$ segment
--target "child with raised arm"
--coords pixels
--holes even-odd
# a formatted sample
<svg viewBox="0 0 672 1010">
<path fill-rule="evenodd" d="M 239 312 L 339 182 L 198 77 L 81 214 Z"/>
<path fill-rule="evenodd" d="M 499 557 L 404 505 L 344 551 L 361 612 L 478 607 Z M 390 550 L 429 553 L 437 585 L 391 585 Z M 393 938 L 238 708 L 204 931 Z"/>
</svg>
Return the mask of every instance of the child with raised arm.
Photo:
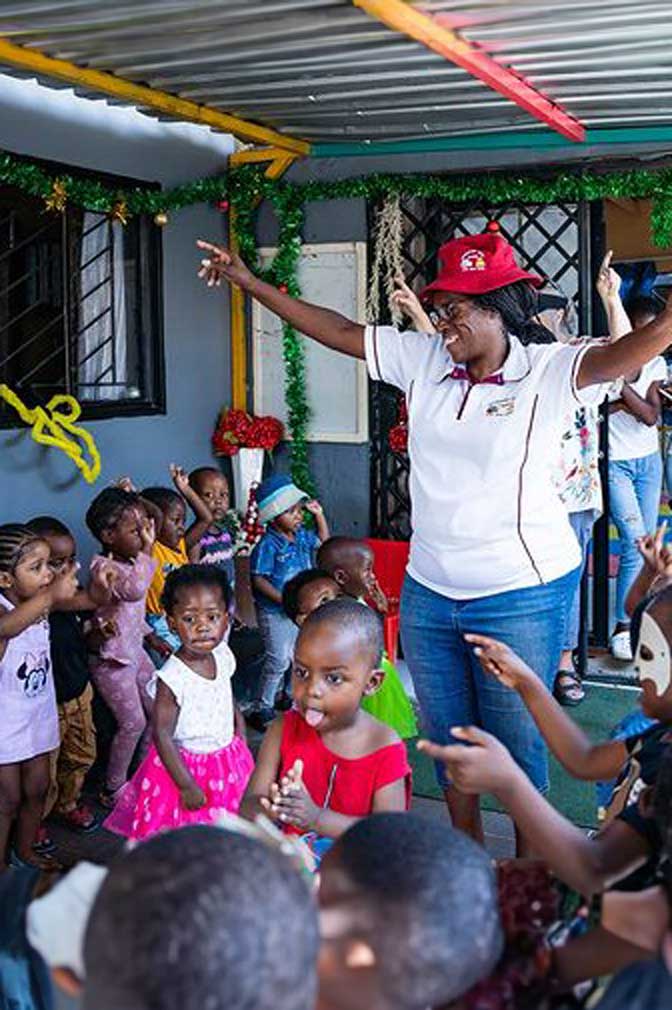
<svg viewBox="0 0 672 1010">
<path fill-rule="evenodd" d="M 456 739 L 477 745 L 467 748 L 460 745 L 441 747 L 422 741 L 419 748 L 446 764 L 457 788 L 467 792 L 492 791 L 498 796 L 534 849 L 560 877 L 587 897 L 628 876 L 628 886 L 645 887 L 654 877 L 663 843 L 655 825 L 640 801 L 645 790 L 655 784 L 662 758 L 672 739 L 672 667 L 670 645 L 672 641 L 672 587 L 656 597 L 642 616 L 636 666 L 642 687 L 640 702 L 643 713 L 659 721 L 646 731 L 626 739 L 592 743 L 556 701 L 538 677 L 508 646 L 477 634 L 464 637 L 473 646 L 485 672 L 519 693 L 556 758 L 576 778 L 589 781 L 618 779 L 603 828 L 592 838 L 570 823 L 537 792 L 500 742 L 473 727 L 456 727 L 452 732 Z"/>
<path fill-rule="evenodd" d="M 48 543 L 27 527 L 19 524 L 0 525 L 0 769 L 0 872 L 6 869 L 10 832 L 16 820 L 15 861 L 44 869 L 58 868 L 54 861 L 37 855 L 34 851 L 49 783 L 49 753 L 59 746 L 59 726 L 54 684 L 51 667 L 48 616 L 51 611 L 76 593 L 76 566 L 68 565 L 60 576 L 55 577 L 49 566 L 50 550 Z"/>
<path fill-rule="evenodd" d="M 145 620 L 146 596 L 157 564 L 150 556 L 155 537 L 153 521 L 149 520 L 138 494 L 117 487 L 108 487 L 95 497 L 86 514 L 86 523 L 93 536 L 100 542 L 102 552 L 91 561 L 91 582 L 94 589 L 110 568 L 115 572 L 115 579 L 110 602 L 96 609 L 94 623 L 103 633 L 103 641 L 90 663 L 93 683 L 116 718 L 117 727 L 111 746 L 104 787 L 100 797 L 101 804 L 111 809 L 128 775 L 128 770 L 136 748 L 147 729 L 147 720 L 152 706 L 146 687 L 156 671 L 144 648 L 144 639 L 151 631 Z"/>
<path fill-rule="evenodd" d="M 264 643 L 265 654 L 263 669 L 252 716 L 256 728 L 263 729 L 274 717 L 275 698 L 284 681 L 285 674 L 291 662 L 297 629 L 282 610 L 282 589 L 289 580 L 301 571 L 313 567 L 316 552 L 321 542 L 329 538 L 329 529 L 321 504 L 312 500 L 285 475 L 275 475 L 262 482 L 257 491 L 258 521 L 266 530 L 252 553 L 250 567 L 259 627 Z M 314 516 L 316 529 L 311 531 L 304 526 L 304 507 Z"/>
<path fill-rule="evenodd" d="M 336 599 L 314 610 L 301 625 L 295 649 L 292 682 L 294 709 L 278 717 L 269 728 L 258 756 L 257 765 L 240 809 L 242 814 L 252 820 L 259 812 L 270 814 L 287 832 L 336 839 L 359 818 L 374 812 L 407 810 L 410 798 L 410 773 L 405 746 L 394 731 L 361 709 L 362 696 L 375 692 L 383 676 L 380 665 L 383 647 L 381 621 L 374 612 L 349 599 Z"/>
<path fill-rule="evenodd" d="M 212 515 L 208 507 L 190 485 L 186 472 L 180 467 L 172 464 L 169 469 L 175 488 L 156 486 L 145 488 L 140 494 L 142 501 L 156 523 L 156 538 L 150 555 L 156 561 L 156 568 L 147 595 L 147 621 L 152 629 L 150 644 L 159 659 L 164 659 L 180 646 L 180 640 L 170 631 L 166 617 L 161 605 L 161 597 L 167 575 L 172 571 L 191 562 L 199 562 L 201 553 L 200 540 L 202 535 L 212 521 Z M 197 518 L 190 528 L 186 530 L 186 502 L 190 506 Z"/>
<path fill-rule="evenodd" d="M 366 605 L 366 599 L 371 600 L 376 610 L 384 614 L 387 609 L 387 601 L 378 583 L 374 570 L 374 558 L 372 550 L 363 540 L 335 535 L 322 544 L 318 551 L 317 564 L 334 578 L 343 593 Z M 404 739 L 415 737 L 417 733 L 417 725 L 414 712 L 396 668 L 384 652 L 381 664 L 385 676 L 379 691 L 363 699 L 363 706 L 371 715 L 390 726 Z"/>
<path fill-rule="evenodd" d="M 244 724 L 234 705 L 231 684 L 236 661 L 224 638 L 229 619 L 230 589 L 225 573 L 213 566 L 187 565 L 168 574 L 161 600 L 171 628 L 180 640 L 180 647 L 157 672 L 156 696 L 152 715 L 153 745 L 132 779 L 120 793 L 115 809 L 104 826 L 137 841 L 161 831 L 198 823 L 212 823 L 224 812 L 236 812 L 252 771 L 254 763 L 244 738 Z"/>
</svg>

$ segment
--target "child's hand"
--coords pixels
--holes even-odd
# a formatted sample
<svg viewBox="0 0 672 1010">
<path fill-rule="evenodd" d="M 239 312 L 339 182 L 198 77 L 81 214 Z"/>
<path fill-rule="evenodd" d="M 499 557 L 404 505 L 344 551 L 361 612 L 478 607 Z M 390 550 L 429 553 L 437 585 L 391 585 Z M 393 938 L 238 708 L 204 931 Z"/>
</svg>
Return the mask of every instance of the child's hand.
<svg viewBox="0 0 672 1010">
<path fill-rule="evenodd" d="M 494 676 L 505 686 L 515 691 L 522 692 L 528 687 L 541 683 L 536 674 L 508 645 L 488 637 L 476 634 L 464 634 L 464 640 L 474 646 L 474 652 L 485 672 Z"/>
<path fill-rule="evenodd" d="M 185 470 L 181 467 L 171 463 L 169 468 L 172 480 L 178 492 L 184 496 L 190 489 L 189 479 Z"/>
<path fill-rule="evenodd" d="M 466 746 L 462 744 L 443 746 L 424 740 L 418 741 L 418 749 L 433 759 L 442 762 L 451 781 L 457 789 L 466 794 L 490 793 L 497 795 L 506 790 L 520 773 L 518 768 L 506 747 L 490 734 L 473 727 L 455 727 L 450 730 L 454 737 L 474 746 Z"/>
<path fill-rule="evenodd" d="M 612 250 L 609 250 L 604 257 L 599 269 L 596 281 L 596 291 L 604 301 L 618 297 L 620 291 L 621 279 L 617 272 L 611 266 L 611 262 L 613 254 Z"/>
<path fill-rule="evenodd" d="M 110 619 L 99 622 L 98 629 L 103 640 L 108 640 L 117 636 L 118 634 L 118 627 L 115 621 Z"/>
<path fill-rule="evenodd" d="M 71 565 L 61 573 L 55 577 L 49 587 L 50 601 L 50 607 L 55 607 L 59 604 L 73 598 L 78 591 L 77 572 L 79 567 L 76 563 Z"/>
<path fill-rule="evenodd" d="M 262 798 L 261 803 L 274 819 L 284 824 L 288 824 L 305 831 L 314 829 L 319 818 L 320 808 L 313 801 L 302 780 L 303 763 L 298 760 L 282 779 L 280 786 L 274 782 L 271 786 L 270 799 Z"/>
<path fill-rule="evenodd" d="M 192 783 L 191 785 L 180 790 L 181 802 L 183 807 L 190 811 L 195 811 L 200 809 L 206 805 L 207 801 L 206 795 L 203 791 L 196 783 Z"/>
<path fill-rule="evenodd" d="M 115 485 L 121 489 L 129 493 L 136 493 L 137 490 L 129 476 L 121 476 L 115 481 Z"/>
<path fill-rule="evenodd" d="M 157 634 L 153 632 L 145 636 L 144 640 L 147 646 L 157 653 L 163 658 L 167 658 L 171 656 L 173 651 L 169 644 Z"/>
<path fill-rule="evenodd" d="M 118 569 L 115 564 L 111 563 L 108 559 L 105 559 L 97 565 L 95 575 L 92 579 L 89 588 L 89 594 L 97 605 L 103 605 L 112 601 L 114 597 L 114 593 L 119 577 Z"/>
<path fill-rule="evenodd" d="M 142 551 L 149 554 L 156 540 L 156 524 L 153 518 L 146 516 L 142 521 L 141 528 Z"/>
<path fill-rule="evenodd" d="M 374 576 L 372 580 L 369 592 L 370 598 L 378 612 L 385 615 L 389 609 L 389 602 L 384 592 L 380 586 L 376 577 Z"/>
<path fill-rule="evenodd" d="M 304 507 L 307 511 L 316 517 L 324 514 L 324 510 L 322 506 L 319 501 L 315 500 L 311 500 L 306 502 Z"/>
<path fill-rule="evenodd" d="M 654 535 L 648 534 L 637 541 L 637 547 L 647 567 L 657 575 L 672 577 L 672 553 L 665 544 L 665 536 L 667 528 L 667 522 L 663 522 Z"/>
</svg>

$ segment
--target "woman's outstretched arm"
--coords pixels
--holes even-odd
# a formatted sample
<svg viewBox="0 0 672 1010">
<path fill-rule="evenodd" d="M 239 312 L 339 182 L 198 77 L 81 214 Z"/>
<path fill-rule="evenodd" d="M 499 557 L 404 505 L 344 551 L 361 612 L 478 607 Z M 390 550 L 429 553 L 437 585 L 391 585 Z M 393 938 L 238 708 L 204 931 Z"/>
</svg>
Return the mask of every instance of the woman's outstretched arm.
<svg viewBox="0 0 672 1010">
<path fill-rule="evenodd" d="M 207 281 L 209 287 L 220 286 L 222 279 L 237 286 L 299 331 L 330 348 L 353 357 L 364 359 L 364 326 L 353 321 L 332 310 L 313 305 L 293 297 L 255 276 L 237 255 L 223 246 L 199 239 L 196 244 L 206 255 L 202 261 L 198 276 Z"/>
</svg>

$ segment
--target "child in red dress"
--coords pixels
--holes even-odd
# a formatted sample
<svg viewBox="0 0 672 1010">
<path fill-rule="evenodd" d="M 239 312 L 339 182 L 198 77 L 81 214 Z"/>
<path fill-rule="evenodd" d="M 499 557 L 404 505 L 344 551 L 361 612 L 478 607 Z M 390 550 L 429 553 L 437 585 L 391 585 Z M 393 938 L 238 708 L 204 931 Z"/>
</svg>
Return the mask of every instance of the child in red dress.
<svg viewBox="0 0 672 1010">
<path fill-rule="evenodd" d="M 292 678 L 294 709 L 275 720 L 267 732 L 240 811 L 251 820 L 262 811 L 278 822 L 288 832 L 335 839 L 360 818 L 375 812 L 408 810 L 410 795 L 410 771 L 405 746 L 394 731 L 365 712 L 361 707 L 362 696 L 372 694 L 381 686 L 384 675 L 380 668 L 383 646 L 381 621 L 374 612 L 349 599 L 337 599 L 323 605 L 305 619 L 297 639 Z"/>
</svg>

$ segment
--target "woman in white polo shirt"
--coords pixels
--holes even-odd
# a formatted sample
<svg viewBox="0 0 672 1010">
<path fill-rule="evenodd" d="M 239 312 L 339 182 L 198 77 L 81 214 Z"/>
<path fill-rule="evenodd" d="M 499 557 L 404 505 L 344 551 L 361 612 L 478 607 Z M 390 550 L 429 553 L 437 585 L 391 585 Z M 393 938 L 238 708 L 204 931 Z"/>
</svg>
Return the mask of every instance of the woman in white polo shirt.
<svg viewBox="0 0 672 1010">
<path fill-rule="evenodd" d="M 656 356 L 616 386 L 610 394 L 609 441 L 609 500 L 611 517 L 618 530 L 620 543 L 620 556 L 616 587 L 616 626 L 611 641 L 611 653 L 619 660 L 632 661 L 633 656 L 630 641 L 630 620 L 625 608 L 625 602 L 630 588 L 641 566 L 641 557 L 637 547 L 637 540 L 656 529 L 661 496 L 663 467 L 657 426 L 661 411 L 659 384 L 667 380 L 667 367 L 663 356 Z M 630 302 L 628 308 L 633 329 L 638 330 L 656 318 L 657 308 L 654 301 L 638 299 Z"/>
<path fill-rule="evenodd" d="M 639 369 L 666 345 L 672 305 L 648 327 L 611 345 L 578 347 L 554 343 L 523 346 L 513 330 L 526 327 L 535 307 L 530 287 L 540 280 L 518 268 L 511 248 L 500 235 L 488 234 L 452 240 L 440 248 L 440 275 L 427 291 L 435 336 L 359 324 L 332 311 L 296 299 L 255 277 L 235 254 L 210 242 L 197 243 L 207 253 L 199 273 L 211 287 L 224 279 L 237 285 L 299 330 L 331 348 L 366 360 L 371 377 L 395 384 L 406 393 L 409 415 L 410 488 L 413 532 L 409 565 L 402 598 L 402 639 L 420 703 L 426 732 L 437 742 L 449 741 L 451 727 L 473 722 L 495 733 L 509 748 L 540 790 L 548 788 L 546 748 L 518 696 L 485 676 L 462 634 L 477 631 L 507 641 L 551 685 L 560 650 L 566 604 L 579 574 L 580 550 L 550 476 L 567 407 L 600 402 L 613 379 Z M 455 825 L 482 838 L 478 800 L 458 793 L 444 781 L 447 800 Z"/>
</svg>

